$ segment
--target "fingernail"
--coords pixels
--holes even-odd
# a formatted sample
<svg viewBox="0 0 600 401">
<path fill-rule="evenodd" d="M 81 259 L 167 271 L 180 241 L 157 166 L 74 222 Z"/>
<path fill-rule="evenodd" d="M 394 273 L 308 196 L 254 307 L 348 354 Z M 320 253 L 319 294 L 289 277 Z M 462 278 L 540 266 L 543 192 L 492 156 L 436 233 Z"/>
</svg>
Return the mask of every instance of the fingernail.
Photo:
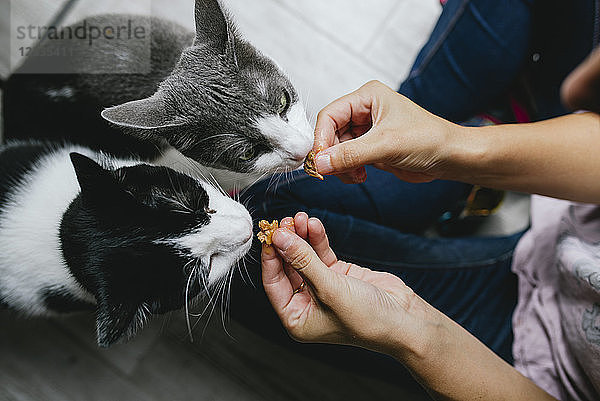
<svg viewBox="0 0 600 401">
<path fill-rule="evenodd" d="M 275 251 L 272 246 L 265 244 L 263 244 L 262 247 L 262 251 L 265 256 L 271 257 L 275 255 Z"/>
<path fill-rule="evenodd" d="M 323 153 L 325 154 L 318 154 L 315 160 L 316 168 L 317 166 L 317 171 L 321 174 L 327 174 L 333 172 L 333 168 L 331 162 L 331 157 L 329 154 Z"/>
<path fill-rule="evenodd" d="M 273 244 L 282 251 L 286 251 L 290 247 L 294 240 L 294 236 L 290 230 L 283 228 L 285 229 L 280 229 L 276 230 L 272 238 Z"/>
<path fill-rule="evenodd" d="M 290 217 L 285 217 L 287 218 L 282 219 L 280 225 L 281 228 L 286 227 L 293 225 L 294 219 Z"/>
</svg>

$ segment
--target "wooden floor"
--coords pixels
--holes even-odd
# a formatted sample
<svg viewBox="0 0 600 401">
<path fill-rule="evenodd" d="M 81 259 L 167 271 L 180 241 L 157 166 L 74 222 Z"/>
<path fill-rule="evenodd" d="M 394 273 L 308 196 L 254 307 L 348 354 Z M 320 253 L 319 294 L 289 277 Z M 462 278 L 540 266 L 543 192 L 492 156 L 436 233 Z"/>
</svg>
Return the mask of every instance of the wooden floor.
<svg viewBox="0 0 600 401">
<path fill-rule="evenodd" d="M 188 340 L 182 311 L 156 320 L 132 342 L 104 351 L 95 346 L 93 316 L 79 315 L 57 320 L 27 320 L 0 311 L 0 400 L 74 400 L 270 400 L 422 400 L 425 396 L 386 383 L 350 374 L 299 356 L 279 346 L 268 343 L 250 331 L 232 322 L 226 324 L 226 334 L 218 314 L 208 324 L 195 330 L 196 341 L 192 343 Z M 332 100 L 356 88 L 371 79 L 378 79 L 395 88 L 399 85 L 439 14 L 439 0 L 224 0 L 247 38 L 266 53 L 274 57 L 287 72 L 300 90 L 311 116 Z M 62 23 L 68 23 L 92 14 L 107 12 L 123 12 L 150 13 L 174 20 L 192 29 L 193 25 L 193 0 L 72 0 L 13 0 L 12 13 L 0 12 L 0 33 L 5 41 L 7 32 L 24 23 L 44 24 L 52 20 L 69 6 Z M 13 50 L 0 53 L 0 77 L 5 78 L 18 63 Z M 12 25 L 8 27 L 7 14 Z"/>
<path fill-rule="evenodd" d="M 202 336 L 203 326 L 196 331 L 196 341 L 192 344 L 187 337 L 182 312 L 163 318 L 157 319 L 132 342 L 106 350 L 98 349 L 93 338 L 94 324 L 91 316 L 82 315 L 60 320 L 24 320 L 3 312 L 0 319 L 0 400 L 59 400 L 66 401 L 97 400 L 145 400 L 149 401 L 170 400 L 299 400 L 424 400 L 422 393 L 409 392 L 386 383 L 342 372 L 320 363 L 304 358 L 281 347 L 268 343 L 251 332 L 231 322 L 226 324 L 228 333 L 224 332 L 219 316 L 214 317 Z"/>
</svg>

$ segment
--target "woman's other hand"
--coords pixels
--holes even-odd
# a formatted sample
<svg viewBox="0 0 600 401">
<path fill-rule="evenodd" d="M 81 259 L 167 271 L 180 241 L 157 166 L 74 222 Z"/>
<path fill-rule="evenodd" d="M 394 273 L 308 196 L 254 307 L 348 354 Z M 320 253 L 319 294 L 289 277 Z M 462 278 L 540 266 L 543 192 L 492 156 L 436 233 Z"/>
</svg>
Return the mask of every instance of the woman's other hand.
<svg viewBox="0 0 600 401">
<path fill-rule="evenodd" d="M 273 246 L 263 246 L 262 257 L 263 283 L 267 295 L 284 326 L 294 339 L 301 342 L 318 342 L 354 345 L 397 356 L 398 350 L 423 344 L 428 315 L 433 309 L 420 298 L 397 277 L 388 273 L 378 272 L 338 260 L 330 246 L 322 223 L 317 218 L 310 218 L 304 213 L 298 213 L 294 219 L 288 218 L 282 220 L 281 228 L 273 235 Z"/>
<path fill-rule="evenodd" d="M 563 83 L 561 90 L 561 96 L 564 104 L 573 111 L 580 110 L 587 110 L 600 113 L 600 48 L 592 52 L 585 61 L 574 70 L 566 79 Z"/>
<path fill-rule="evenodd" d="M 345 183 L 360 183 L 366 180 L 365 165 L 373 165 L 378 168 L 391 172 L 401 179 L 410 182 L 427 182 L 438 178 L 442 171 L 448 148 L 449 138 L 457 126 L 426 111 L 408 99 L 378 81 L 368 83 L 356 91 L 337 100 L 326 107 L 319 113 L 315 132 L 315 142 L 314 149 L 317 153 L 316 163 L 319 173 L 338 176 Z"/>
</svg>

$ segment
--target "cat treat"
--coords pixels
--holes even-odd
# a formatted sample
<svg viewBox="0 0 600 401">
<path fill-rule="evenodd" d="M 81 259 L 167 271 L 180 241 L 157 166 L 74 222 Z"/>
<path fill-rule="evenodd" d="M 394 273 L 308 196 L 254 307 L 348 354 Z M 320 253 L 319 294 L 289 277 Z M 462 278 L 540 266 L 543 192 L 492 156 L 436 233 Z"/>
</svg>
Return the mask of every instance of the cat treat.
<svg viewBox="0 0 600 401">
<path fill-rule="evenodd" d="M 311 151 L 306 158 L 304 164 L 304 170 L 308 175 L 312 177 L 317 178 L 320 180 L 324 180 L 324 178 L 317 170 L 315 161 L 316 153 L 313 151 Z"/>
<path fill-rule="evenodd" d="M 271 223 L 265 220 L 263 220 L 258 223 L 260 231 L 257 236 L 261 243 L 268 245 L 272 245 L 272 237 L 274 233 L 279 227 L 279 223 L 276 219 Z"/>
</svg>

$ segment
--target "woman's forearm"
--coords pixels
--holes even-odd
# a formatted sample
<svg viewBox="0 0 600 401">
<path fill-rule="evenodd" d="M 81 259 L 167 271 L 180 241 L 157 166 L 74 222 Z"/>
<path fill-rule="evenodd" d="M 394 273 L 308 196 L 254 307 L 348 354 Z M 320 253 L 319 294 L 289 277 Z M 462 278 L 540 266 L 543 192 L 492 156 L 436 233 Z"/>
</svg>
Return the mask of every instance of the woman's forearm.
<svg viewBox="0 0 600 401">
<path fill-rule="evenodd" d="M 416 378 L 436 400 L 484 400 L 488 401 L 503 400 L 555 400 L 555 399 L 517 371 L 464 329 L 444 315 L 436 311 L 437 324 L 428 326 L 429 333 L 422 333 L 422 342 L 414 347 L 397 346 L 398 353 L 394 356 L 408 368 Z"/>
<path fill-rule="evenodd" d="M 600 116 L 594 113 L 581 113 L 532 124 L 514 124 L 475 128 L 457 127 L 448 147 L 446 169 L 442 177 L 490 187 L 545 195 L 563 199 L 592 203 L 600 203 L 600 158 L 598 154 L 600 147 Z"/>
</svg>

